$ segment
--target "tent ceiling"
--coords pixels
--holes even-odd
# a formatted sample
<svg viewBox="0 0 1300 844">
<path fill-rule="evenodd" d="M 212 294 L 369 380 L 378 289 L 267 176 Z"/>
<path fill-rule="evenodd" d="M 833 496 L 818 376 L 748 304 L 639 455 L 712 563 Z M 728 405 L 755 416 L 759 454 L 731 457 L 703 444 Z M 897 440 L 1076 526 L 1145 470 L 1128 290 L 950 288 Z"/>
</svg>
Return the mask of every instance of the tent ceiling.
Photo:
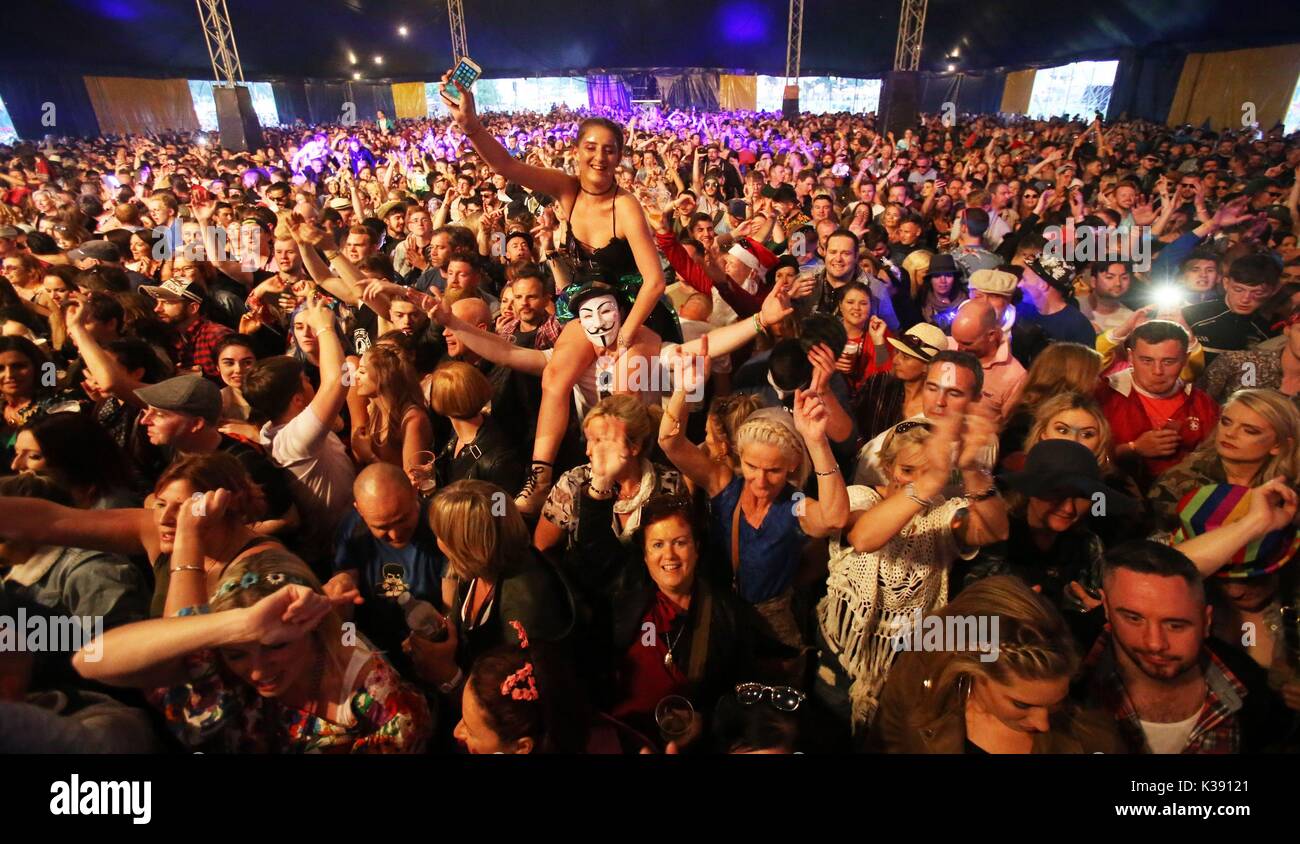
<svg viewBox="0 0 1300 844">
<path fill-rule="evenodd" d="M 709 67 L 784 73 L 787 4 L 773 0 L 464 0 L 469 48 L 488 76 L 516 76 L 590 68 Z M 963 69 L 1041 65 L 1085 57 L 1118 57 L 1119 50 L 1169 45 L 1195 49 L 1226 49 L 1300 41 L 1300 19 L 1293 0 L 1254 0 L 1245 16 L 1241 4 L 1224 0 L 1097 0 L 1084 4 L 1018 0 L 929 0 L 922 68 L 946 70 L 948 53 L 957 48 Z M 284 77 L 348 78 L 357 70 L 367 79 L 430 79 L 451 64 L 446 6 L 444 0 L 228 0 L 246 77 L 257 79 Z M 43 0 L 5 5 L 6 50 L 0 66 L 53 64 L 86 72 L 208 77 L 210 67 L 194 3 L 189 0 Z M 899 10 L 899 1 L 813 0 L 805 6 L 804 75 L 880 76 L 892 65 Z M 406 39 L 397 34 L 399 24 L 410 28 Z M 348 60 L 349 50 L 359 59 L 354 68 Z"/>
</svg>

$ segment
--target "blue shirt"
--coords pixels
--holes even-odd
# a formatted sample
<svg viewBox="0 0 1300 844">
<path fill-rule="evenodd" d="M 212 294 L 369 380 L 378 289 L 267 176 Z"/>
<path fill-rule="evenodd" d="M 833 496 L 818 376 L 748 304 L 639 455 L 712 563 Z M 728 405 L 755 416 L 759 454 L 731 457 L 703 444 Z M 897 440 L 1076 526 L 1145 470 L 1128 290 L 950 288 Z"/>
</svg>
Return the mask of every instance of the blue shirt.
<svg viewBox="0 0 1300 844">
<path fill-rule="evenodd" d="M 740 563 L 736 577 L 737 591 L 746 603 L 755 604 L 777 597 L 789 587 L 798 568 L 803 547 L 807 540 L 796 515 L 795 489 L 788 484 L 773 502 L 758 528 L 751 527 L 742 513 L 739 525 Z M 731 568 L 732 519 L 737 507 L 744 481 L 742 477 L 737 477 L 711 500 L 714 524 L 714 541 L 720 558 Z"/>
<path fill-rule="evenodd" d="M 446 559 L 439 550 L 423 509 L 415 533 L 404 547 L 396 548 L 374 537 L 354 506 L 343 518 L 336 534 L 334 568 L 335 572 L 351 569 L 359 570 L 358 588 L 365 602 L 355 609 L 358 626 L 380 649 L 400 652 L 400 645 L 408 632 L 404 613 L 394 598 L 404 587 L 413 597 L 428 601 L 436 606 L 441 606 L 441 581 Z"/>
<path fill-rule="evenodd" d="M 1032 303 L 1027 298 L 1016 306 L 1018 318 L 1039 325 L 1054 341 L 1080 343 L 1091 348 L 1095 345 L 1097 333 L 1088 318 L 1083 315 L 1077 307 L 1071 304 L 1051 315 L 1043 315 L 1036 311 Z"/>
</svg>

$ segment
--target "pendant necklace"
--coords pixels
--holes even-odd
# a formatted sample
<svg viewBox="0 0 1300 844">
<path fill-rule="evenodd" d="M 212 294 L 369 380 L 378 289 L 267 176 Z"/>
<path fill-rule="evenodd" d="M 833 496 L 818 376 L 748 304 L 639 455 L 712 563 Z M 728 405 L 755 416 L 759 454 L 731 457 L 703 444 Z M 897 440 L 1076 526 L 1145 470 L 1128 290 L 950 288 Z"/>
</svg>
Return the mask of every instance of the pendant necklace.
<svg viewBox="0 0 1300 844">
<path fill-rule="evenodd" d="M 680 629 L 675 639 L 669 641 L 668 650 L 664 658 L 664 664 L 666 668 L 670 668 L 674 665 L 673 650 L 680 639 L 686 628 L 686 624 Z"/>
</svg>

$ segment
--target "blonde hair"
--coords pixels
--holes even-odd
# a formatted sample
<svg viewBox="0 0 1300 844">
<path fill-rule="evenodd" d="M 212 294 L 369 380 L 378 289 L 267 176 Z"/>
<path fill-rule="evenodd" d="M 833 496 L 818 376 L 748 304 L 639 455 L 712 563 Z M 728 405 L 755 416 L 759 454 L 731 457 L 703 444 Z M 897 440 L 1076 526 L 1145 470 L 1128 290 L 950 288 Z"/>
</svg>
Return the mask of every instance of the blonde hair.
<svg viewBox="0 0 1300 844">
<path fill-rule="evenodd" d="M 1033 412 L 1037 404 L 1049 397 L 1065 392 L 1090 394 L 1095 390 L 1102 371 L 1103 357 L 1094 349 L 1078 343 L 1053 343 L 1043 350 L 1031 364 L 1021 396 L 1019 406 Z"/>
<path fill-rule="evenodd" d="M 932 260 L 933 253 L 924 249 L 917 249 L 907 254 L 900 267 L 908 274 L 910 281 L 910 292 L 912 297 L 916 296 L 921 287 Z"/>
<path fill-rule="evenodd" d="M 1207 437 L 1194 453 L 1197 458 L 1212 452 L 1217 455 L 1217 437 L 1223 414 L 1233 405 L 1239 404 L 1262 417 L 1273 431 L 1280 447 L 1277 455 L 1269 457 L 1261 468 L 1257 483 L 1264 483 L 1276 477 L 1282 477 L 1293 483 L 1300 479 L 1300 412 L 1290 399 L 1277 390 L 1256 388 L 1238 390 L 1232 394 L 1224 404 L 1213 436 Z"/>
<path fill-rule="evenodd" d="M 212 612 L 246 608 L 284 588 L 286 582 L 268 583 L 268 575 L 283 574 L 303 583 L 318 594 L 325 594 L 322 585 L 308 566 L 298 557 L 283 547 L 276 546 L 249 555 L 231 564 L 223 573 L 209 606 Z M 310 634 L 336 668 L 343 669 L 342 621 L 336 612 L 329 612 Z M 222 592 L 241 581 L 247 575 L 257 575 L 257 582 Z"/>
<path fill-rule="evenodd" d="M 492 387 L 486 376 L 475 367 L 465 362 L 451 361 L 437 368 L 430 376 L 430 404 L 435 413 L 459 420 L 472 419 L 480 413 L 492 397 Z"/>
<path fill-rule="evenodd" d="M 945 651 L 942 667 L 938 669 L 936 701 L 943 701 L 963 678 L 984 678 L 1006 686 L 1016 680 L 1051 680 L 1072 676 L 1078 668 L 1080 660 L 1071 631 L 1062 616 L 1045 597 L 1035 592 L 1022 580 L 1013 576 L 993 576 L 976 581 L 965 589 L 936 616 L 943 619 L 990 617 L 997 620 L 998 656 L 990 661 L 981 661 L 982 652 L 977 649 Z"/>
<path fill-rule="evenodd" d="M 749 445 L 769 445 L 777 448 L 790 467 L 790 470 L 796 481 L 796 486 L 801 486 L 807 477 L 797 477 L 804 474 L 801 470 L 804 465 L 804 446 L 796 431 L 782 423 L 770 417 L 752 415 L 736 432 L 736 452 L 739 457 Z"/>
<path fill-rule="evenodd" d="M 892 471 L 900 453 L 906 448 L 912 446 L 923 447 L 932 434 L 930 422 L 916 420 L 912 422 L 908 428 L 900 433 L 896 431 L 898 426 L 891 430 L 883 442 L 879 458 L 881 467 L 888 483 L 892 475 Z M 899 426 L 909 423 L 905 422 Z"/>
<path fill-rule="evenodd" d="M 512 496 L 493 483 L 477 480 L 460 480 L 446 487 L 434 497 L 429 508 L 429 525 L 435 535 L 447 549 L 450 562 L 458 575 L 464 579 L 483 577 L 494 579 L 505 569 L 512 555 L 529 553 L 531 536 Z"/>
<path fill-rule="evenodd" d="M 1097 458 L 1100 468 L 1105 469 L 1109 466 L 1112 441 L 1112 432 L 1108 421 L 1097 402 L 1091 396 L 1073 392 L 1067 392 L 1052 396 L 1040 402 L 1034 412 L 1034 419 L 1023 445 L 1023 450 L 1027 452 L 1043 439 L 1052 418 L 1061 413 L 1070 410 L 1082 410 L 1090 414 L 1097 423 L 1098 439 L 1096 446 L 1091 449 Z"/>
<path fill-rule="evenodd" d="M 634 396 L 627 394 L 619 394 L 605 398 L 589 410 L 583 421 L 583 431 L 594 419 L 605 417 L 616 420 L 624 424 L 626 431 L 625 439 L 629 449 L 635 449 L 638 455 L 646 455 L 652 448 L 657 439 L 659 416 L 655 411 L 660 408 L 651 409 Z"/>
</svg>

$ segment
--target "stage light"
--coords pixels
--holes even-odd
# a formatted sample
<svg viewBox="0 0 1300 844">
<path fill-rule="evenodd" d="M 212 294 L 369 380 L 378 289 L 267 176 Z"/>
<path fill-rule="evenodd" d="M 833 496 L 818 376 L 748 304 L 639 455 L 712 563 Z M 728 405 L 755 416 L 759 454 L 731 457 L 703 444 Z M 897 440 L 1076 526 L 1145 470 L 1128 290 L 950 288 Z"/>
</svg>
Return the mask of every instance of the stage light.
<svg viewBox="0 0 1300 844">
<path fill-rule="evenodd" d="M 956 65 L 951 63 L 947 65 L 947 72 L 951 72 L 955 71 L 956 67 Z"/>
<path fill-rule="evenodd" d="M 377 65 L 383 65 L 383 57 L 380 55 L 375 55 L 374 58 L 374 63 Z"/>
<path fill-rule="evenodd" d="M 409 29 L 404 25 L 398 26 L 398 34 L 402 37 L 406 37 L 409 33 Z"/>
<path fill-rule="evenodd" d="M 349 51 L 348 56 L 349 62 L 354 65 L 358 63 L 358 59 L 355 53 Z"/>
<path fill-rule="evenodd" d="M 353 80 L 359 80 L 363 77 L 362 76 L 360 72 L 354 72 L 352 76 Z"/>
</svg>

